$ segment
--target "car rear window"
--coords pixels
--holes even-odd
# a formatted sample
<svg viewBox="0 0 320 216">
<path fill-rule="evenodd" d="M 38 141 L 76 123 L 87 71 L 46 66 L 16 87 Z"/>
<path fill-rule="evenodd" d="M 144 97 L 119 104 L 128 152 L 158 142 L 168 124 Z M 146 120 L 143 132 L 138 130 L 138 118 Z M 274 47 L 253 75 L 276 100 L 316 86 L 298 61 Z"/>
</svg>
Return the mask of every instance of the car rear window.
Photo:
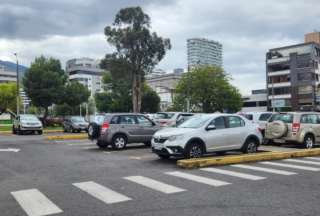
<svg viewBox="0 0 320 216">
<path fill-rule="evenodd" d="M 260 115 L 259 120 L 260 121 L 267 121 L 270 117 L 272 114 L 270 113 L 264 113 Z"/>
<path fill-rule="evenodd" d="M 253 115 L 251 114 L 244 114 L 243 116 L 249 120 L 253 120 Z"/>
<path fill-rule="evenodd" d="M 155 116 L 155 118 L 160 119 L 171 119 L 174 115 L 174 113 L 157 113 Z"/>
<path fill-rule="evenodd" d="M 282 121 L 286 123 L 292 123 L 293 121 L 293 114 L 274 114 L 274 116 L 273 114 L 269 120 L 269 122 L 277 121 L 278 120 Z"/>
</svg>

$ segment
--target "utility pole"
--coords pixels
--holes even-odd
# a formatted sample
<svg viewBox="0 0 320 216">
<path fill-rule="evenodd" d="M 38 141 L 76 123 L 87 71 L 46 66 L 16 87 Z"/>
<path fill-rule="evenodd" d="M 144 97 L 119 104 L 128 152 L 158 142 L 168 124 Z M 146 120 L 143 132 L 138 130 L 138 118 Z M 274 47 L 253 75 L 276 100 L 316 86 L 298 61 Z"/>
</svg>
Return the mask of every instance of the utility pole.
<svg viewBox="0 0 320 216">
<path fill-rule="evenodd" d="M 18 57 L 17 53 L 14 53 L 14 54 L 16 57 L 16 69 L 17 83 L 16 81 L 17 85 L 17 107 L 16 105 L 17 111 L 17 117 L 20 113 L 20 96 L 19 98 L 20 94 L 19 75 L 19 68 Z"/>
</svg>

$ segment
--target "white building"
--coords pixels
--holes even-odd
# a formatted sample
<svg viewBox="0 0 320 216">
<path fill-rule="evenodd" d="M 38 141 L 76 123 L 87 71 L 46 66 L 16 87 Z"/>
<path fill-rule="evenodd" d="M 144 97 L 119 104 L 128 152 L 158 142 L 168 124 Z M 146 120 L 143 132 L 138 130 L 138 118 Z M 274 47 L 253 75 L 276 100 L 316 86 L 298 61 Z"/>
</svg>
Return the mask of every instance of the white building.
<svg viewBox="0 0 320 216">
<path fill-rule="evenodd" d="M 187 40 L 187 46 L 188 64 L 188 68 L 191 68 L 197 66 L 207 66 L 205 65 L 217 66 L 222 67 L 223 63 L 222 44 L 219 44 L 221 43 L 215 41 L 202 38 L 192 38 Z"/>
<path fill-rule="evenodd" d="M 103 91 L 103 87 L 102 78 L 104 70 L 103 71 L 100 67 L 100 62 L 101 61 L 88 58 L 80 58 L 76 59 L 72 59 L 67 61 L 66 66 L 66 72 L 67 72 L 69 76 L 69 80 L 75 80 L 86 86 L 91 93 L 91 96 L 94 96 L 96 92 L 97 93 Z"/>
<path fill-rule="evenodd" d="M 10 71 L 6 69 L 4 65 L 0 65 L 0 83 L 14 82 L 18 81 L 17 80 L 16 72 L 14 71 Z"/>
<path fill-rule="evenodd" d="M 180 72 L 178 73 L 172 73 L 164 74 L 146 78 L 146 81 L 149 86 L 155 91 L 156 91 L 160 98 L 160 109 L 163 111 L 167 109 L 168 107 L 172 105 L 173 101 L 174 93 L 176 86 L 181 78 L 182 77 L 182 73 Z"/>
<path fill-rule="evenodd" d="M 252 90 L 252 94 L 247 96 L 243 96 L 242 98 L 243 102 L 242 112 L 257 112 L 262 111 L 260 112 L 267 111 L 267 90 L 265 89 L 260 89 L 258 90 Z"/>
</svg>

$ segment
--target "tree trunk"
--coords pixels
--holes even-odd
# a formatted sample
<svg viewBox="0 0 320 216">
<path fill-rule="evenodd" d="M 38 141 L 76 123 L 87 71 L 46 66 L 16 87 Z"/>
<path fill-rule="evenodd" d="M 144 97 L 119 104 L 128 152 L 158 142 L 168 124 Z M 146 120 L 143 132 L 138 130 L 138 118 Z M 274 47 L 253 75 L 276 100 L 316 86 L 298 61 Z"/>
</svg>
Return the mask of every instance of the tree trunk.
<svg viewBox="0 0 320 216">
<path fill-rule="evenodd" d="M 43 119 L 43 123 L 42 121 L 44 127 L 48 126 L 47 125 L 47 121 L 48 111 L 48 107 L 45 107 L 45 111 Z"/>
<path fill-rule="evenodd" d="M 142 97 L 141 90 L 142 87 L 141 82 L 141 75 L 138 73 L 133 73 L 133 78 L 132 76 L 133 81 L 132 90 L 132 96 L 133 112 L 136 113 L 140 113 L 141 107 L 141 101 Z"/>
</svg>

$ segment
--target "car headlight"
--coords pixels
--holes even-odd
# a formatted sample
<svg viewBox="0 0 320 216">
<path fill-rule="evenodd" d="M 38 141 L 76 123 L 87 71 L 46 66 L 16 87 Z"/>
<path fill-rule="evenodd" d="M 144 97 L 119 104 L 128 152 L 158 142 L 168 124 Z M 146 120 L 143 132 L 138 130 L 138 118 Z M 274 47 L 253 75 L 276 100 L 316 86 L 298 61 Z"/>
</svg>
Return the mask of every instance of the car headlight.
<svg viewBox="0 0 320 216">
<path fill-rule="evenodd" d="M 183 135 L 181 134 L 179 135 L 173 135 L 169 137 L 168 138 L 169 141 L 173 141 L 176 140 L 184 138 L 183 137 Z"/>
</svg>

